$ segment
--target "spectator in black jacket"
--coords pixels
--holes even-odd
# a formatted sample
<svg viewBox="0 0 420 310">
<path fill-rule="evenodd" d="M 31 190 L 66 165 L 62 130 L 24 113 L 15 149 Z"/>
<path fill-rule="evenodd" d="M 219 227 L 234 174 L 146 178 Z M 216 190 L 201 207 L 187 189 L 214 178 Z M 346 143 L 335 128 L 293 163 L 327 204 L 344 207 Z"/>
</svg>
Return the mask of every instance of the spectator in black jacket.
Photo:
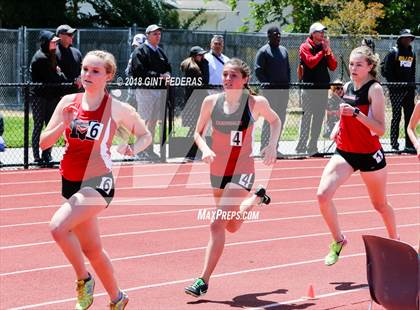
<svg viewBox="0 0 420 310">
<path fill-rule="evenodd" d="M 187 137 L 192 137 L 194 132 L 200 111 L 201 105 L 204 99 L 209 94 L 200 86 L 209 84 L 209 70 L 208 61 L 204 58 L 205 50 L 199 46 L 193 46 L 190 51 L 190 56 L 182 61 L 180 68 L 186 78 L 189 78 L 189 82 L 185 89 L 185 106 L 182 112 L 182 125 L 190 128 L 187 134 Z M 190 159 L 194 159 L 197 151 L 197 147 L 195 143 L 188 153 L 186 157 Z"/>
<path fill-rule="evenodd" d="M 34 161 L 40 165 L 51 166 L 52 159 L 51 154 L 51 148 L 47 149 L 42 152 L 42 157 L 39 156 L 39 141 L 41 132 L 44 125 L 48 124 L 56 106 L 60 99 L 62 92 L 60 87 L 49 85 L 51 86 L 41 86 L 31 89 L 32 100 L 31 100 L 34 125 L 32 136 L 32 145 Z M 66 81 L 66 77 L 61 71 L 60 67 L 58 66 L 55 52 L 57 43 L 60 39 L 49 31 L 41 31 L 39 36 L 40 48 L 34 55 L 31 62 L 30 67 L 32 82 L 43 83 L 61 83 Z"/>
<path fill-rule="evenodd" d="M 72 46 L 73 40 L 73 36 L 78 29 L 72 28 L 68 25 L 60 25 L 56 30 L 56 36 L 60 38 L 60 41 L 58 41 L 56 52 L 57 64 L 66 77 L 68 83 L 74 83 L 74 87 L 66 88 L 63 94 L 67 94 L 77 92 L 82 86 L 80 81 L 80 77 L 82 58 L 83 58 L 81 52 L 76 48 Z"/>
<path fill-rule="evenodd" d="M 261 47 L 257 52 L 255 66 L 255 72 L 258 79 L 261 83 L 265 83 L 263 95 L 266 97 L 269 102 L 271 107 L 277 114 L 281 121 L 282 127 L 284 126 L 289 98 L 290 67 L 287 49 L 280 45 L 281 33 L 279 27 L 273 26 L 267 30 L 268 43 Z M 261 150 L 265 148 L 268 144 L 270 133 L 270 127 L 268 122 L 264 120 L 261 139 Z M 279 159 L 282 155 L 278 152 L 277 156 Z"/>
<path fill-rule="evenodd" d="M 415 82 L 416 64 L 416 57 L 411 45 L 411 42 L 416 38 L 408 29 L 402 29 L 397 40 L 397 45 L 391 49 L 389 53 L 385 57 L 382 65 L 381 72 L 388 82 Z M 393 150 L 398 151 L 399 147 L 398 137 L 399 135 L 399 124 L 401 119 L 402 109 L 404 110 L 405 148 L 403 152 L 416 154 L 412 143 L 407 134 L 407 127 L 414 108 L 415 86 L 404 86 L 398 85 L 389 87 L 389 93 L 392 106 L 392 116 L 390 132 L 391 145 Z"/>
<path fill-rule="evenodd" d="M 153 24 L 146 28 L 146 34 L 147 40 L 132 52 L 131 67 L 133 78 L 137 78 L 141 87 L 149 87 L 149 89 L 138 89 L 136 92 L 136 100 L 138 104 L 138 111 L 140 115 L 145 121 L 148 129 L 154 138 L 157 121 L 162 119 L 162 114 L 165 108 L 167 93 L 166 79 L 171 77 L 171 67 L 167 57 L 159 45 L 161 38 L 161 27 Z M 156 162 L 160 158 L 153 150 L 153 142 L 140 156 Z"/>
</svg>

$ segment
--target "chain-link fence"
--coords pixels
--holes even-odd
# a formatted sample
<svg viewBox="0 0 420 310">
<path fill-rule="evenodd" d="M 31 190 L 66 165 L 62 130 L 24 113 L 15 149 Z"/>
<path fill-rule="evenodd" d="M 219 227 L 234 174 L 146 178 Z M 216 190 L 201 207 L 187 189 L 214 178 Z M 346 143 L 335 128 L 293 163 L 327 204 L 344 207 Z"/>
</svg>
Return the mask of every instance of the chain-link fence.
<svg viewBox="0 0 420 310">
<path fill-rule="evenodd" d="M 6 165 L 29 165 L 36 159 L 31 148 L 33 143 L 33 130 L 41 127 L 34 125 L 34 114 L 38 123 L 36 98 L 30 96 L 29 82 L 30 82 L 29 66 L 32 58 L 39 46 L 38 39 L 40 29 L 22 27 L 16 30 L 0 29 L 0 110 L 5 122 L 3 137 L 8 147 L 5 152 L 0 152 L 0 160 Z M 310 140 L 312 130 L 320 134 L 316 144 L 312 143 L 321 153 L 329 153 L 335 148 L 329 141 L 323 138 L 325 123 L 324 111 L 317 114 L 317 124 L 314 129 L 306 120 L 301 128 L 301 121 L 305 103 L 304 98 L 311 97 L 297 83 L 292 83 L 289 89 L 278 93 L 271 90 L 263 90 L 262 93 L 269 98 L 275 108 L 275 102 L 287 102 L 287 112 L 283 117 L 285 121 L 279 149 L 284 154 L 295 154 L 298 141 Z M 192 96 L 186 102 L 184 87 L 173 87 L 170 97 L 171 107 L 167 117 L 174 115 L 173 122 L 169 122 L 166 126 L 174 125 L 169 135 L 169 156 L 188 155 L 188 145 L 192 145 L 192 134 L 198 113 L 198 108 L 207 90 L 195 90 Z M 133 36 L 145 30 L 134 27 L 114 29 L 79 29 L 76 33 L 72 44 L 84 54 L 93 49 L 105 49 L 115 56 L 118 68 L 116 78 L 125 78 L 124 72 L 132 49 L 131 45 Z M 208 49 L 210 40 L 215 33 L 211 32 L 180 30 L 163 30 L 161 46 L 167 55 L 172 67 L 172 76 L 181 76 L 179 65 L 189 54 L 190 46 L 199 45 Z M 218 33 L 224 36 L 224 54 L 230 57 L 240 57 L 253 68 L 257 51 L 268 41 L 264 33 Z M 334 72 L 330 72 L 331 80 L 340 79 L 344 81 L 350 80 L 347 73 L 347 63 L 352 46 L 348 37 L 344 36 L 331 37 L 331 45 L 338 62 L 338 67 Z M 298 50 L 301 43 L 307 38 L 307 34 L 282 34 L 281 44 L 288 49 L 292 82 L 296 80 L 296 71 L 299 61 Z M 400 106 L 404 107 L 406 101 L 404 93 L 389 91 L 385 82 L 385 89 L 387 100 L 387 128 L 391 127 L 392 108 L 397 115 Z M 393 146 L 405 146 L 403 124 L 399 125 L 398 117 L 393 119 L 394 130 L 392 144 L 388 132 L 383 139 L 385 150 L 391 151 Z M 397 36 L 380 36 L 375 39 L 376 51 L 382 59 L 396 42 Z M 130 101 L 136 107 L 134 96 L 129 96 L 126 88 L 115 85 L 114 94 L 120 94 L 120 98 Z M 262 142 L 266 137 L 266 131 L 262 132 L 262 124 L 258 123 L 255 133 L 255 141 Z M 52 157 L 55 161 L 59 160 L 62 153 L 62 143 L 53 149 Z M 418 60 L 420 54 L 417 39 L 412 44 Z M 258 83 L 254 73 L 251 77 L 251 83 Z M 417 66 L 417 78 L 420 74 L 420 66 Z M 261 85 L 255 84 L 257 90 Z M 402 89 L 408 86 L 401 84 Z M 309 134 L 305 133 L 309 127 Z M 304 135 L 300 137 L 302 130 Z M 258 145 L 254 148 L 259 149 Z"/>
<path fill-rule="evenodd" d="M 328 136 L 328 126 L 326 114 L 327 104 L 321 100 L 328 100 L 328 89 L 305 89 L 303 84 L 291 83 L 288 89 L 274 90 L 258 89 L 259 84 L 252 85 L 256 91 L 270 98 L 273 108 L 285 101 L 287 105 L 284 115 L 279 116 L 285 120 L 278 150 L 285 156 L 306 156 L 314 153 L 327 154 L 334 152 L 335 146 Z M 49 153 L 44 154 L 37 148 L 40 131 L 47 121 L 58 101 L 57 98 L 43 98 L 36 95 L 36 89 L 45 89 L 46 85 L 34 84 L 0 84 L 0 93 L 6 93 L 12 91 L 22 94 L 22 100 L 12 108 L 2 108 L 1 112 L 4 123 L 4 131 L 3 136 L 6 146 L 4 152 L 0 152 L 0 160 L 3 166 L 23 166 L 38 165 L 37 159 L 48 157 Z M 216 89 L 195 89 L 191 96 L 186 100 L 184 87 L 174 87 L 170 93 L 163 95 L 168 99 L 166 103 L 166 113 L 162 113 L 164 120 L 158 128 L 155 138 L 154 150 L 160 155 L 162 160 L 174 157 L 195 157 L 193 134 L 203 98 Z M 404 100 L 414 100 L 415 85 L 397 84 L 383 83 L 386 99 L 385 117 L 387 130 L 381 141 L 385 152 L 393 152 L 406 146 L 403 119 L 394 118 L 400 107 L 404 106 Z M 268 131 L 264 132 L 262 120 L 258 120 L 255 125 L 254 136 L 254 155 L 258 156 L 262 145 L 268 139 Z M 114 84 L 110 86 L 110 94 L 119 100 L 127 101 L 130 89 Z M 53 163 L 58 163 L 64 153 L 64 142 L 62 137 L 51 150 L 51 159 Z M 307 111 L 305 107 L 305 97 L 309 99 L 310 104 L 315 104 L 315 98 L 321 98 L 313 110 L 314 114 L 310 122 L 305 122 L 303 117 Z M 113 148 L 111 153 L 113 160 L 130 160 L 121 156 Z M 137 101 L 133 98 L 130 103 L 137 108 Z M 391 127 L 392 118 L 399 127 Z M 58 85 L 60 89 L 66 86 Z M 389 128 L 394 128 L 392 133 Z M 319 117 L 314 116 L 317 112 Z M 419 87 L 420 83 L 415 84 Z"/>
<path fill-rule="evenodd" d="M 38 38 L 40 29 L 22 27 L 17 30 L 0 29 L 0 54 L 2 61 L 0 65 L 0 82 L 7 83 L 29 82 L 29 64 L 39 45 Z M 124 72 L 132 49 L 131 44 L 135 34 L 144 32 L 143 28 L 129 27 L 131 28 L 80 29 L 75 33 L 73 45 L 84 54 L 93 49 L 103 49 L 109 51 L 115 56 L 118 68 L 117 76 L 124 77 Z M 207 50 L 214 32 L 179 30 L 164 30 L 162 34 L 161 46 L 166 53 L 172 66 L 173 76 L 181 76 L 179 65 L 189 54 L 190 47 L 198 44 Z M 237 57 L 242 59 L 253 68 L 256 54 L 259 48 L 268 42 L 265 33 L 222 33 L 224 37 L 224 53 L 229 57 Z M 346 80 L 348 76 L 346 72 L 348 57 L 353 47 L 352 42 L 347 36 L 333 36 L 331 40 L 331 47 L 338 61 L 338 69 L 331 73 L 331 80 L 338 78 Z M 293 34 L 283 33 L 280 44 L 288 49 L 290 64 L 292 71 L 292 81 L 296 81 L 296 69 L 299 61 L 298 52 L 299 46 L 307 38 L 308 34 Z M 396 42 L 397 36 L 379 36 L 375 39 L 376 51 L 382 59 Z M 416 39 L 412 44 L 418 59 L 420 53 Z M 417 66 L 417 76 L 420 76 L 420 66 Z M 257 82 L 254 74 L 251 81 Z M 4 104 L 3 100 L 0 104 Z"/>
</svg>

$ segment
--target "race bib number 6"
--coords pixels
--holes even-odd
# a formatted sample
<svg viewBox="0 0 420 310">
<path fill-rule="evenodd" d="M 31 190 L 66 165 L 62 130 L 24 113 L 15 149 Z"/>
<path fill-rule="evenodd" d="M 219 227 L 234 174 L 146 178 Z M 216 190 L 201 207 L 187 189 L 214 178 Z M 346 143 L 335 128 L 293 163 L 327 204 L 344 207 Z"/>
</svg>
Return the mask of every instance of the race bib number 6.
<svg viewBox="0 0 420 310">
<path fill-rule="evenodd" d="M 87 137 L 88 138 L 94 140 L 98 140 L 100 136 L 104 126 L 103 124 L 95 121 L 91 121 L 93 122 L 90 122 L 88 130 L 86 135 Z"/>
<path fill-rule="evenodd" d="M 109 195 L 113 187 L 113 179 L 109 177 L 102 177 L 101 183 L 96 187 L 100 189 L 101 189 Z"/>
</svg>

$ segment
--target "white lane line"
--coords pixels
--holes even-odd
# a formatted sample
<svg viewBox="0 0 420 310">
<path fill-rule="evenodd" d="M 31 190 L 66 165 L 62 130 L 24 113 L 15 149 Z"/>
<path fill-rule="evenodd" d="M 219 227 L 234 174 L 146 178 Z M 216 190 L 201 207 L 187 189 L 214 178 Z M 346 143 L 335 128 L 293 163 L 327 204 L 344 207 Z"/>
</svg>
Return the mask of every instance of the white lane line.
<svg viewBox="0 0 420 310">
<path fill-rule="evenodd" d="M 136 217 L 143 216 L 147 216 L 169 214 L 175 214 L 193 212 L 197 212 L 200 210 L 213 210 L 215 207 L 210 207 L 208 208 L 199 208 L 187 209 L 172 211 L 160 211 L 154 212 L 134 213 L 117 215 L 103 216 L 99 216 L 98 219 L 101 220 L 114 219 Z M 40 221 L 38 222 L 31 222 L 14 224 L 0 225 L 0 229 L 5 228 L 23 227 L 28 226 L 42 225 L 49 224 L 49 221 Z M 364 210 L 339 213 L 342 214 L 349 214 L 358 213 L 373 212 L 377 212 L 371 209 L 369 210 Z M 395 211 L 400 210 L 420 209 L 420 206 L 416 206 L 412 207 L 394 208 Z M 272 205 L 282 204 L 284 207 L 288 203 L 273 202 Z M 287 219 L 294 219 L 292 217 Z"/>
<path fill-rule="evenodd" d="M 30 196 L 40 195 L 55 194 L 59 195 L 61 193 L 57 191 L 58 192 L 42 192 L 22 194 L 16 194 L 6 195 L 0 196 L 0 198 L 4 198 Z M 162 199 L 182 197 L 205 196 L 209 196 L 208 194 L 190 195 L 186 194 L 186 195 L 173 196 L 167 197 L 164 196 L 160 197 L 148 197 L 139 199 L 135 199 L 135 201 L 140 201 L 156 199 Z M 291 191 L 298 191 L 310 189 L 317 189 L 319 186 L 307 186 L 309 187 L 304 187 L 296 188 L 298 187 L 288 188 L 274 189 L 270 189 L 270 192 Z M 295 180 L 313 178 L 311 177 L 294 177 L 290 178 L 277 178 L 261 179 L 257 179 L 256 183 L 261 182 L 281 180 Z M 207 186 L 202 188 L 194 188 L 194 186 L 199 185 L 209 185 L 210 183 L 188 183 L 186 184 L 171 185 L 166 188 L 182 186 L 190 186 L 191 189 L 196 189 L 211 190 Z M 129 187 L 122 187 L 116 189 L 118 190 L 148 189 L 161 189 L 158 184 L 155 186 L 145 186 L 137 187 L 133 186 Z M 420 183 L 420 178 L 419 180 L 405 181 L 387 182 L 387 186 L 388 185 L 411 184 Z M 363 183 L 356 183 L 352 184 L 346 184 L 341 186 L 341 188 L 347 188 L 362 186 L 366 185 Z M 12 208 L 0 208 L 0 211 L 8 211 L 12 210 Z M 132 199 L 124 199 L 124 201 L 132 201 Z M 30 207 L 23 207 L 26 208 L 32 208 Z"/>
<path fill-rule="evenodd" d="M 237 275 L 258 272 L 285 268 L 305 265 L 310 264 L 323 262 L 325 258 L 318 258 L 320 259 L 315 259 L 297 262 L 275 265 L 257 268 L 249 269 L 245 269 L 237 271 L 218 274 L 213 275 L 212 278 L 222 278 Z M 177 280 L 145 285 L 128 288 L 125 288 L 124 291 L 128 292 L 141 290 L 174 285 L 185 283 L 195 280 L 195 278 L 189 278 L 187 279 Z M 76 300 L 72 297 L 63 299 L 43 302 L 41 303 L 25 305 L 17 307 L 12 308 L 9 310 L 18 310 L 29 309 L 68 302 Z M 340 260 L 349 258 L 365 256 L 365 252 L 346 255 L 341 255 Z M 98 297 L 108 295 L 104 292 L 94 294 L 94 297 Z"/>
<path fill-rule="evenodd" d="M 279 241 L 284 240 L 289 240 L 305 238 L 310 238 L 330 235 L 330 232 L 325 232 L 321 233 L 317 233 L 301 235 L 263 239 L 243 241 L 234 242 L 225 244 L 225 247 L 241 245 L 254 244 L 262 243 Z M 164 255 L 181 253 L 186 252 L 190 252 L 199 250 L 203 250 L 207 248 L 207 246 L 201 246 L 203 247 L 187 248 L 169 251 L 150 253 L 143 254 L 139 255 L 129 256 L 125 256 L 117 258 L 112 258 L 111 261 L 123 261 L 128 260 L 139 259 L 147 257 L 151 257 Z M 60 265 L 56 266 L 41 267 L 30 269 L 14 271 L 2 273 L 1 272 L 0 276 L 8 276 L 31 272 L 64 268 L 71 267 L 71 265 Z M 350 234 L 350 233 L 367 231 L 378 230 L 385 230 L 385 227 L 377 226 L 378 227 L 358 228 L 359 229 L 344 230 L 343 232 Z M 408 228 L 418 226 L 420 226 L 420 223 L 416 223 L 412 224 L 407 224 L 397 225 L 398 228 Z"/>
</svg>

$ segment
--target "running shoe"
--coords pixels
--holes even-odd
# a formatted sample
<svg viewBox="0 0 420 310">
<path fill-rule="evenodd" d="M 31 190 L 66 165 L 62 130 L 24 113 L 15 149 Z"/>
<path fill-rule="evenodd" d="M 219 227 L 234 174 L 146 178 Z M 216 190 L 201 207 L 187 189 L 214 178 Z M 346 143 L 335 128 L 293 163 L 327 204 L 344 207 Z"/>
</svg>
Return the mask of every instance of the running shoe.
<svg viewBox="0 0 420 310">
<path fill-rule="evenodd" d="M 187 287 L 184 289 L 185 293 L 186 293 L 195 297 L 198 297 L 203 295 L 207 292 L 208 288 L 208 286 L 202 278 L 197 278 L 192 285 Z"/>
<path fill-rule="evenodd" d="M 347 243 L 347 241 L 345 237 L 343 235 L 343 239 L 340 241 L 339 242 L 333 241 L 330 246 L 330 250 L 328 254 L 325 258 L 325 265 L 330 266 L 334 264 L 338 261 L 339 257 L 340 254 L 343 248 Z"/>
<path fill-rule="evenodd" d="M 93 301 L 93 296 L 95 284 L 95 281 L 93 277 L 89 274 L 90 279 L 86 280 L 80 280 L 76 281 L 77 287 L 76 286 L 77 296 L 77 302 L 75 308 L 77 310 L 83 310 L 87 309 L 92 305 Z"/>
<path fill-rule="evenodd" d="M 120 299 L 116 303 L 110 302 L 109 306 L 110 310 L 124 310 L 129 301 L 128 295 L 124 292 L 121 292 L 122 295 Z"/>
<path fill-rule="evenodd" d="M 266 189 L 261 185 L 260 185 L 256 188 L 255 193 L 255 195 L 261 198 L 261 200 L 260 204 L 264 204 L 268 205 L 271 201 L 271 199 L 266 193 Z"/>
</svg>

